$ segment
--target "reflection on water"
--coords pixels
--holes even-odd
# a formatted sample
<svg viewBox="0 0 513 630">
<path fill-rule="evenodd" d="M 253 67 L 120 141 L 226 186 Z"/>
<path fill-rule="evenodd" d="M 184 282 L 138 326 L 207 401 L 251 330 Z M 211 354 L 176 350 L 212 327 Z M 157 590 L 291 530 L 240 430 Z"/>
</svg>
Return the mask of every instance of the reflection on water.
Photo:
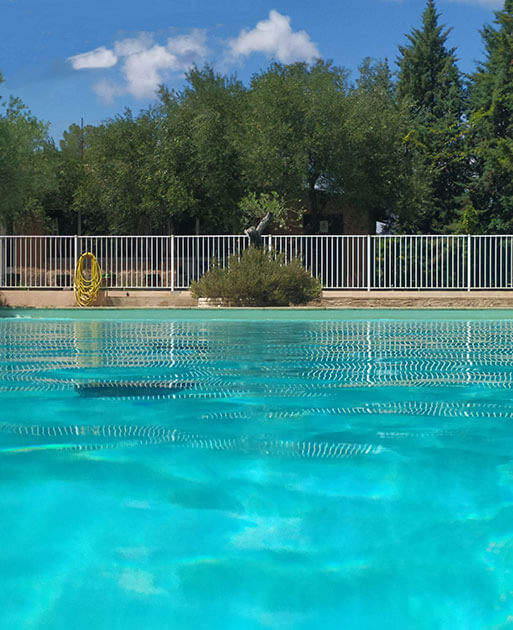
<svg viewBox="0 0 513 630">
<path fill-rule="evenodd" d="M 510 383 L 511 372 L 504 367 L 513 366 L 513 323 L 505 321 L 445 322 L 406 322 L 400 321 L 284 323 L 277 334 L 272 323 L 230 322 L 211 322 L 209 326 L 196 322 L 35 321 L 5 320 L 0 328 L 1 369 L 0 379 L 9 381 L 9 374 L 31 373 L 36 380 L 58 371 L 66 381 L 66 372 L 99 368 L 117 368 L 186 369 L 195 377 L 236 374 L 244 361 L 255 362 L 255 368 L 269 377 L 290 373 L 304 378 L 349 384 L 389 385 L 409 380 L 416 383 L 471 382 Z"/>
<path fill-rule="evenodd" d="M 79 444 L 85 430 L 83 418 L 94 414 L 97 421 L 102 407 L 125 427 L 117 436 L 123 445 L 135 422 L 126 423 L 123 414 L 132 414 L 134 404 L 155 403 L 135 425 L 145 427 L 149 414 L 160 421 L 167 432 L 180 430 L 191 436 L 181 443 L 196 441 L 195 433 L 188 432 L 187 419 L 194 418 L 194 429 L 205 431 L 204 448 L 215 439 L 231 440 L 231 448 L 245 440 L 265 444 L 270 430 L 274 446 L 259 448 L 263 453 L 317 452 L 313 445 L 308 452 L 309 441 L 297 443 L 297 431 L 306 430 L 310 423 L 348 422 L 357 417 L 360 429 L 355 444 L 364 451 L 370 443 L 371 452 L 396 440 L 446 437 L 474 430 L 484 419 L 497 421 L 504 428 L 513 417 L 513 403 L 499 393 L 510 389 L 513 382 L 513 323 L 507 321 L 439 322 L 381 321 L 281 323 L 279 328 L 268 322 L 152 322 L 3 320 L 0 330 L 0 393 L 47 397 L 50 409 L 54 396 L 60 396 L 79 417 L 81 431 L 65 433 Z M 52 431 L 67 430 L 61 416 L 51 423 L 33 414 L 32 418 L 9 418 L 9 426 L 30 427 L 40 426 L 38 437 L 52 438 Z M 349 441 L 347 434 L 343 440 L 323 443 L 321 452 L 342 452 Z M 400 419 L 423 418 L 422 426 L 404 428 Z M 110 427 L 108 415 L 95 427 Z M 436 419 L 437 427 L 425 426 L 427 417 Z M 498 390 L 499 401 L 488 398 L 493 390 Z M 295 444 L 289 448 L 281 447 L 281 441 Z M 145 444 L 157 438 L 144 435 Z M 448 400 L 445 394 L 449 387 L 452 394 Z"/>
</svg>

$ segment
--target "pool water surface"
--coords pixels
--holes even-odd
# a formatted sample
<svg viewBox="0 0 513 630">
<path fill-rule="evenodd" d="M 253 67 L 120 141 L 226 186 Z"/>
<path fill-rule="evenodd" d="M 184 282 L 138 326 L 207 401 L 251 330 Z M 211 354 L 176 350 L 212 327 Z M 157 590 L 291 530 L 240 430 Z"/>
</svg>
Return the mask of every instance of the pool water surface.
<svg viewBox="0 0 513 630">
<path fill-rule="evenodd" d="M 0 319 L 0 628 L 31 629 L 258 629 L 473 629 L 509 627 L 513 619 L 513 318 L 498 314 L 395 313 L 382 311 L 371 314 L 257 312 L 242 315 L 163 311 L 158 313 L 37 313 L 19 310 Z"/>
</svg>

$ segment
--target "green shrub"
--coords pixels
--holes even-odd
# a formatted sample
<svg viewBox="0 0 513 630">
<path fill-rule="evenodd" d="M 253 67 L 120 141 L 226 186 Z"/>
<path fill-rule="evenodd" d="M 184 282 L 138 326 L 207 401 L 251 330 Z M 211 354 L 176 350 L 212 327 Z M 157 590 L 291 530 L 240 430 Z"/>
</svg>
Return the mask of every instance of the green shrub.
<svg viewBox="0 0 513 630">
<path fill-rule="evenodd" d="M 251 247 L 244 251 L 241 257 L 231 256 L 227 269 L 222 269 L 215 265 L 198 281 L 191 284 L 191 293 L 198 298 L 221 298 L 228 303 L 235 306 L 287 306 L 291 304 L 304 304 L 319 297 L 322 289 L 320 282 L 311 276 L 297 258 L 286 264 L 283 255 L 264 249 Z"/>
</svg>

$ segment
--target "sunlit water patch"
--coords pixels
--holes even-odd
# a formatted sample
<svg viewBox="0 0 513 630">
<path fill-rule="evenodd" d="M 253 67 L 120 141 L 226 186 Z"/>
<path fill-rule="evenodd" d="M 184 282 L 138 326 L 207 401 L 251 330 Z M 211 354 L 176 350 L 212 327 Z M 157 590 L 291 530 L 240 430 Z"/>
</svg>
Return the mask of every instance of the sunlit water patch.
<svg viewBox="0 0 513 630">
<path fill-rule="evenodd" d="M 2 624 L 7 628 L 315 628 L 466 628 L 507 628 L 513 613 L 513 325 L 508 319 L 458 320 L 375 319 L 371 321 L 306 320 L 282 321 L 175 318 L 170 313 L 149 320 L 1 318 L 0 323 L 0 541 L 0 598 Z"/>
</svg>

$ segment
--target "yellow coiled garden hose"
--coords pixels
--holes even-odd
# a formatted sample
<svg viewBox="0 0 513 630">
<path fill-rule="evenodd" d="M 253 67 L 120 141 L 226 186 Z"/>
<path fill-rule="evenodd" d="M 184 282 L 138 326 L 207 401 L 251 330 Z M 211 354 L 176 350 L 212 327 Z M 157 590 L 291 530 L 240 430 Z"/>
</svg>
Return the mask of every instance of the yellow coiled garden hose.
<svg viewBox="0 0 513 630">
<path fill-rule="evenodd" d="M 95 256 L 89 252 L 85 252 L 80 257 L 77 263 L 75 271 L 74 288 L 76 301 L 79 306 L 83 307 L 92 305 L 96 298 L 102 282 L 102 275 L 100 267 Z M 90 262 L 90 273 L 86 276 L 84 265 L 88 259 Z"/>
</svg>

